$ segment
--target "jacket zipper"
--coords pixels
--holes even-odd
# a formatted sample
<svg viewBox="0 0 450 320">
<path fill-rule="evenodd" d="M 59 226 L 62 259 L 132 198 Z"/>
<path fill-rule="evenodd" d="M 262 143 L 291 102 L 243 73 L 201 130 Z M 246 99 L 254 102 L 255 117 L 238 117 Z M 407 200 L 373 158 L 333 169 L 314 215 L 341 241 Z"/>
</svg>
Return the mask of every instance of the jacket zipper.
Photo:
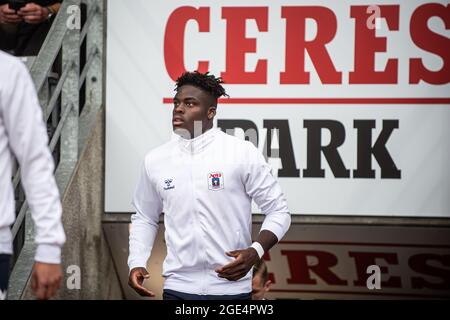
<svg viewBox="0 0 450 320">
<path fill-rule="evenodd" d="M 197 229 L 200 236 L 196 238 L 200 240 L 199 244 L 200 244 L 199 248 L 203 255 L 201 263 L 203 271 L 204 277 L 200 278 L 201 283 L 200 288 L 201 286 L 201 294 L 207 294 L 207 286 L 206 279 L 207 269 L 206 248 L 204 242 L 204 236 L 203 231 L 201 227 L 198 209 L 197 204 L 197 197 L 196 183 L 194 171 L 193 158 L 195 156 L 191 154 L 191 161 L 190 165 L 191 169 L 190 171 L 191 177 L 191 183 L 193 192 L 194 206 L 195 215 L 197 224 Z"/>
</svg>

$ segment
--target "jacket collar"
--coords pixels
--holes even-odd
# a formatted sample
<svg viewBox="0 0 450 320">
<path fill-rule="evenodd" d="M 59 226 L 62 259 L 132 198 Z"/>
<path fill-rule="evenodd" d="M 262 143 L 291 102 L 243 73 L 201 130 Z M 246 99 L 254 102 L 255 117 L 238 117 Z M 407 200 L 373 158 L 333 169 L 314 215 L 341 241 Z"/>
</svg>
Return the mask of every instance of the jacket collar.
<svg viewBox="0 0 450 320">
<path fill-rule="evenodd" d="M 173 138 L 177 143 L 181 150 L 185 151 L 185 152 L 193 154 L 198 153 L 204 150 L 207 146 L 213 142 L 217 135 L 221 130 L 216 128 L 212 128 L 195 138 L 191 139 L 186 139 L 182 137 L 175 133 L 173 133 Z"/>
</svg>

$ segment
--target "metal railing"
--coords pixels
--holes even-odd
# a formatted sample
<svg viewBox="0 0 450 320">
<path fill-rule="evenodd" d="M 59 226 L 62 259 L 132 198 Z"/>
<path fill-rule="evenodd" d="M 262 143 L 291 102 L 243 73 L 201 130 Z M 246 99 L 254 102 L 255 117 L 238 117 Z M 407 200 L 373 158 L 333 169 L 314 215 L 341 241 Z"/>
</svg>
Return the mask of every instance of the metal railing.
<svg viewBox="0 0 450 320">
<path fill-rule="evenodd" d="M 55 161 L 55 175 L 59 190 L 62 197 L 68 185 L 78 160 L 79 155 L 86 141 L 87 133 L 83 132 L 83 128 L 89 128 L 89 123 L 93 123 L 93 118 L 103 104 L 103 74 L 104 12 L 105 0 L 64 0 L 55 18 L 37 57 L 30 58 L 30 72 L 38 94 L 49 133 L 49 147 L 53 154 Z M 12 178 L 18 205 L 15 224 L 11 227 L 14 241 L 13 266 L 8 293 L 8 299 L 20 299 L 23 295 L 30 277 L 34 260 L 34 228 L 26 199 L 20 185 L 20 169 L 19 167 Z"/>
</svg>

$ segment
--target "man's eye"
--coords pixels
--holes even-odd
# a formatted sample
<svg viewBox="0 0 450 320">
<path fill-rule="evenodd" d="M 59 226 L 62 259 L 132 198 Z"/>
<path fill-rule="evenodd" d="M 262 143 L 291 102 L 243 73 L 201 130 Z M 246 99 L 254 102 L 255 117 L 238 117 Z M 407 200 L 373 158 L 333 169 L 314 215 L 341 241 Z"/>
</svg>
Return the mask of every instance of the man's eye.
<svg viewBox="0 0 450 320">
<path fill-rule="evenodd" d="M 189 102 L 187 103 L 186 104 L 187 107 L 191 107 L 194 105 L 190 102 Z"/>
</svg>

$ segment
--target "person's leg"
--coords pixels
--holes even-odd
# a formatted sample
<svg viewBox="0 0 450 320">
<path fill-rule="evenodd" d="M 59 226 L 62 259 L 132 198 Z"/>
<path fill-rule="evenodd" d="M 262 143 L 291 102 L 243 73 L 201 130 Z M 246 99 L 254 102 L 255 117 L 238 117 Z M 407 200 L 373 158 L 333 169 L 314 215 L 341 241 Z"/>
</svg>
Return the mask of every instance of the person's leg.
<svg viewBox="0 0 450 320">
<path fill-rule="evenodd" d="M 15 50 L 17 56 L 37 56 L 51 26 L 50 22 L 47 21 L 40 24 L 35 25 L 27 24 L 21 24 L 18 33 L 17 44 Z"/>
<path fill-rule="evenodd" d="M 207 295 L 205 296 L 206 300 L 251 300 L 251 293 L 242 293 L 244 294 L 230 295 Z"/>
<path fill-rule="evenodd" d="M 168 289 L 164 289 L 163 294 L 163 300 L 251 300 L 251 293 L 247 293 L 234 295 L 202 295 L 190 294 L 176 291 Z"/>
<path fill-rule="evenodd" d="M 0 24 L 0 50 L 2 50 L 11 54 L 14 54 L 14 48 L 16 47 L 17 29 L 17 25 L 10 25 Z"/>
<path fill-rule="evenodd" d="M 10 265 L 11 255 L 7 254 L 0 254 L 0 300 L 2 300 L 6 299 L 6 295 L 8 286 L 8 282 L 10 269 Z"/>
<path fill-rule="evenodd" d="M 179 300 L 184 300 L 180 298 L 175 291 L 169 290 L 164 289 L 163 292 L 163 300 L 172 300 L 170 301 Z"/>
<path fill-rule="evenodd" d="M 185 293 L 173 290 L 168 289 L 164 289 L 163 292 L 163 300 L 201 300 L 201 296 L 199 295 Z"/>
</svg>

